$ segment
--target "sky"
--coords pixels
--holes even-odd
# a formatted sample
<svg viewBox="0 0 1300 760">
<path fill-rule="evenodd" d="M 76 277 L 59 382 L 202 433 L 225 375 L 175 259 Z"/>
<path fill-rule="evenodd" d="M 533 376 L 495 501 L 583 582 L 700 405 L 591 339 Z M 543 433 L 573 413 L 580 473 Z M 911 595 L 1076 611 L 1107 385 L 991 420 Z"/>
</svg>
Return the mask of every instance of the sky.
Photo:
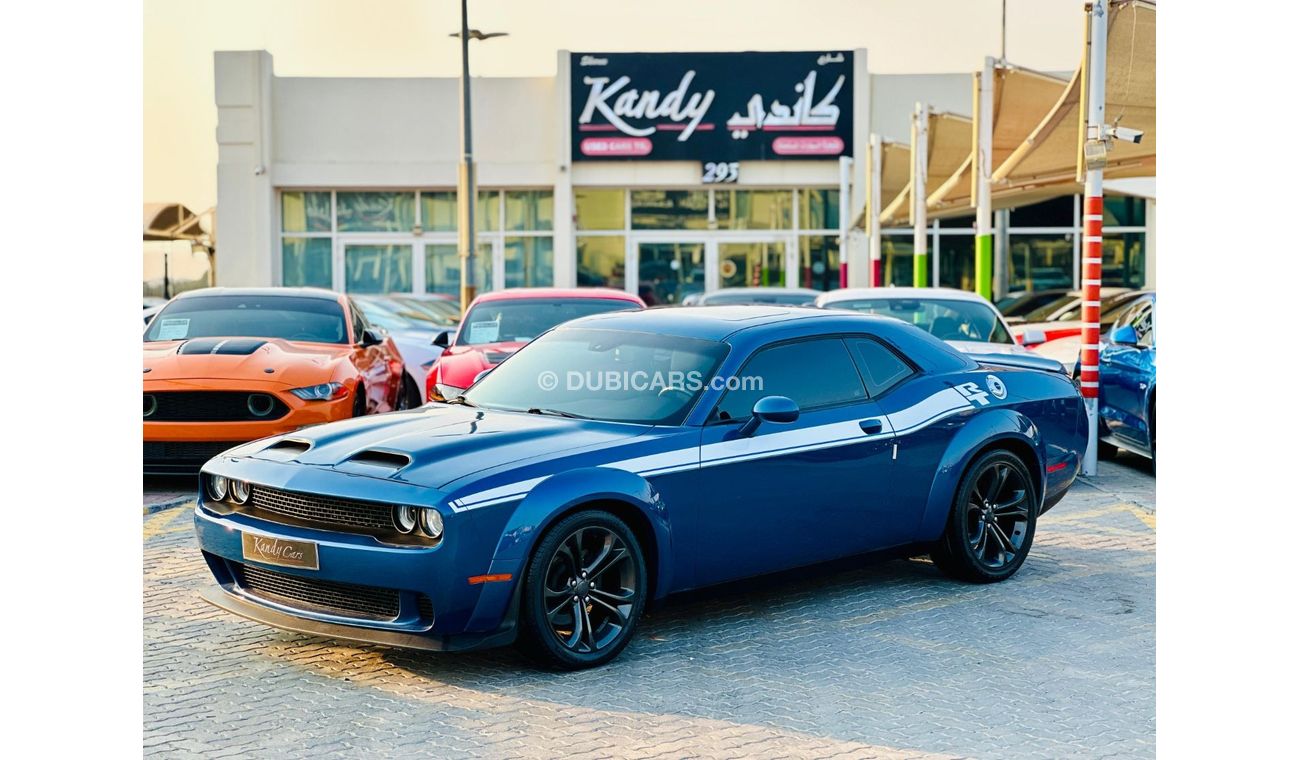
<svg viewBox="0 0 1300 760">
<path fill-rule="evenodd" d="M 200 212 L 216 204 L 216 110 L 213 91 L 213 51 L 267 49 L 273 57 L 277 76 L 386 77 L 457 76 L 460 43 L 447 35 L 459 29 L 459 2 L 444 0 L 144 0 L 144 202 L 179 202 Z M 1002 0 L 483 0 L 470 0 L 470 25 L 484 31 L 506 31 L 510 36 L 474 44 L 471 65 L 474 76 L 553 76 L 557 50 L 617 52 L 841 49 L 866 48 L 872 73 L 963 73 L 979 69 L 985 56 L 1000 54 Z M 1082 0 L 1007 0 L 1006 53 L 1010 62 L 1039 71 L 1074 70 L 1081 56 Z"/>
</svg>

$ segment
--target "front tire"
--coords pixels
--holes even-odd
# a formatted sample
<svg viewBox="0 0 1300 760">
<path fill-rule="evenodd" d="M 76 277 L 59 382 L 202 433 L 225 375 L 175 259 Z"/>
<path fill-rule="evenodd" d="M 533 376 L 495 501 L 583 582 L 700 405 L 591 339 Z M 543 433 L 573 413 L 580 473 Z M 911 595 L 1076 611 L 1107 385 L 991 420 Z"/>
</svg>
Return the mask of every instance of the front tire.
<svg viewBox="0 0 1300 760">
<path fill-rule="evenodd" d="M 969 582 L 984 583 L 1002 581 L 1014 575 L 1023 563 L 1030 549 L 1034 535 L 1039 501 L 1029 470 L 1019 457 L 1007 450 L 994 450 L 981 456 L 970 466 L 960 482 L 944 534 L 931 550 L 931 557 L 937 567 L 952 577 Z"/>
<path fill-rule="evenodd" d="M 629 643 L 643 610 L 648 587 L 646 566 L 640 545 L 626 523 L 608 512 L 588 510 L 569 516 L 550 529 L 536 547 L 525 574 L 521 615 L 521 645 L 546 666 L 569 671 L 603 665 L 617 656 Z"/>
</svg>

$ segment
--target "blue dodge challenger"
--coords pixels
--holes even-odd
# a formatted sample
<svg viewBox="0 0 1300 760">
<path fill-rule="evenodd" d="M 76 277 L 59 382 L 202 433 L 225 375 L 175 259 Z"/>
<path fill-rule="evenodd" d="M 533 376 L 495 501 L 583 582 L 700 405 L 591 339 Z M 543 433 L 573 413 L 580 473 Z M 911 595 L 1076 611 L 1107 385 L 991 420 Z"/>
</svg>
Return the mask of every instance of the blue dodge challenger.
<svg viewBox="0 0 1300 760">
<path fill-rule="evenodd" d="M 519 643 L 553 666 L 578 669 L 608 662 L 626 646 L 647 603 L 678 591 L 879 550 L 916 547 L 952 576 L 972 582 L 1002 581 L 1017 572 L 1032 545 L 1037 517 L 1061 499 L 1076 477 L 1088 431 L 1079 390 L 1065 374 L 1016 365 L 1016 356 L 962 354 L 917 327 L 886 317 L 780 306 L 724 306 L 608 313 L 575 320 L 545 333 L 447 403 L 313 427 L 233 448 L 204 465 L 195 520 L 198 542 L 217 583 L 204 598 L 229 611 L 279 628 L 385 645 L 447 651 Z"/>
</svg>

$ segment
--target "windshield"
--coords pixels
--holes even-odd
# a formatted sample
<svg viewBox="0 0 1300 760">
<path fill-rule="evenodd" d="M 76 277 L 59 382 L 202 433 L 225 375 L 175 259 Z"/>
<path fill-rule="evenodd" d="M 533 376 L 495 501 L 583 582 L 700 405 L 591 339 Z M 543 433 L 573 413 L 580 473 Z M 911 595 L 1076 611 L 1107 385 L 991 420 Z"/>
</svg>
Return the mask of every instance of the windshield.
<svg viewBox="0 0 1300 760">
<path fill-rule="evenodd" d="M 1023 315 L 1024 322 L 1029 323 L 1047 321 L 1052 314 L 1080 299 L 1080 294 L 1076 292 L 1071 292 L 1054 299 L 1034 309 Z"/>
<path fill-rule="evenodd" d="M 895 317 L 918 327 L 943 340 L 984 342 L 1010 344 L 1014 341 L 990 305 L 977 301 L 899 298 L 874 298 L 835 302 L 826 305 L 835 308 L 845 308 L 864 313 Z"/>
<path fill-rule="evenodd" d="M 500 342 L 528 342 L 555 326 L 580 317 L 605 312 L 638 308 L 635 303 L 620 299 L 586 298 L 552 299 L 529 298 L 481 302 L 469 310 L 457 340 L 457 345 L 481 345 Z"/>
<path fill-rule="evenodd" d="M 346 344 L 349 339 L 342 305 L 333 299 L 259 295 L 213 295 L 174 299 L 153 319 L 145 333 L 145 342 L 179 340 L 204 337 L 258 337 L 310 342 Z"/>
<path fill-rule="evenodd" d="M 354 297 L 354 301 L 370 323 L 389 331 L 419 330 L 430 331 L 433 326 L 430 321 L 413 316 L 399 304 L 389 301 L 372 298 Z"/>
<path fill-rule="evenodd" d="M 1116 295 L 1100 300 L 1100 323 L 1105 324 L 1113 323 L 1134 299 L 1142 294 L 1135 291 Z M 1079 300 L 1076 304 L 1058 316 L 1056 321 L 1076 321 L 1082 319 L 1082 300 Z"/>
<path fill-rule="evenodd" d="M 484 408 L 549 413 L 616 422 L 658 425 L 680 425 L 727 352 L 725 343 L 621 330 L 559 328 L 532 342 L 496 367 L 463 396 L 471 404 Z"/>
<path fill-rule="evenodd" d="M 403 307 L 402 316 L 415 320 L 429 322 L 441 326 L 453 326 L 460 321 L 460 310 L 459 303 L 454 301 L 441 299 L 429 299 L 399 295 L 389 295 L 388 300 Z"/>
</svg>

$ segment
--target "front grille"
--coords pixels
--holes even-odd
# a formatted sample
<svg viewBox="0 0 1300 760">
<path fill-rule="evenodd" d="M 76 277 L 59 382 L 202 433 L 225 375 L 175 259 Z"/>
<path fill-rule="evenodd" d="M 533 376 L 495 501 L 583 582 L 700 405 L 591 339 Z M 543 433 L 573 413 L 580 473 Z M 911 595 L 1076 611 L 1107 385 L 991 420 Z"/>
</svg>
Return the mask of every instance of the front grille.
<svg viewBox="0 0 1300 760">
<path fill-rule="evenodd" d="M 144 419 L 150 421 L 222 422 L 275 420 L 285 416 L 290 411 L 288 406 L 274 395 L 260 392 L 230 391 L 168 391 L 144 394 Z"/>
<path fill-rule="evenodd" d="M 264 600 L 302 609 L 322 611 L 342 616 L 378 620 L 391 620 L 397 618 L 400 608 L 398 590 L 329 581 L 290 575 L 255 566 L 233 563 L 237 583 L 245 593 Z"/>
<path fill-rule="evenodd" d="M 303 522 L 329 527 L 353 528 L 371 532 L 393 532 L 392 506 L 378 503 L 348 500 L 310 494 L 296 493 L 252 484 L 249 503 L 256 511 L 290 517 Z"/>
<path fill-rule="evenodd" d="M 237 441 L 198 442 L 145 441 L 143 447 L 143 457 L 146 462 L 186 462 L 200 464 L 230 448 L 239 445 Z"/>
</svg>

